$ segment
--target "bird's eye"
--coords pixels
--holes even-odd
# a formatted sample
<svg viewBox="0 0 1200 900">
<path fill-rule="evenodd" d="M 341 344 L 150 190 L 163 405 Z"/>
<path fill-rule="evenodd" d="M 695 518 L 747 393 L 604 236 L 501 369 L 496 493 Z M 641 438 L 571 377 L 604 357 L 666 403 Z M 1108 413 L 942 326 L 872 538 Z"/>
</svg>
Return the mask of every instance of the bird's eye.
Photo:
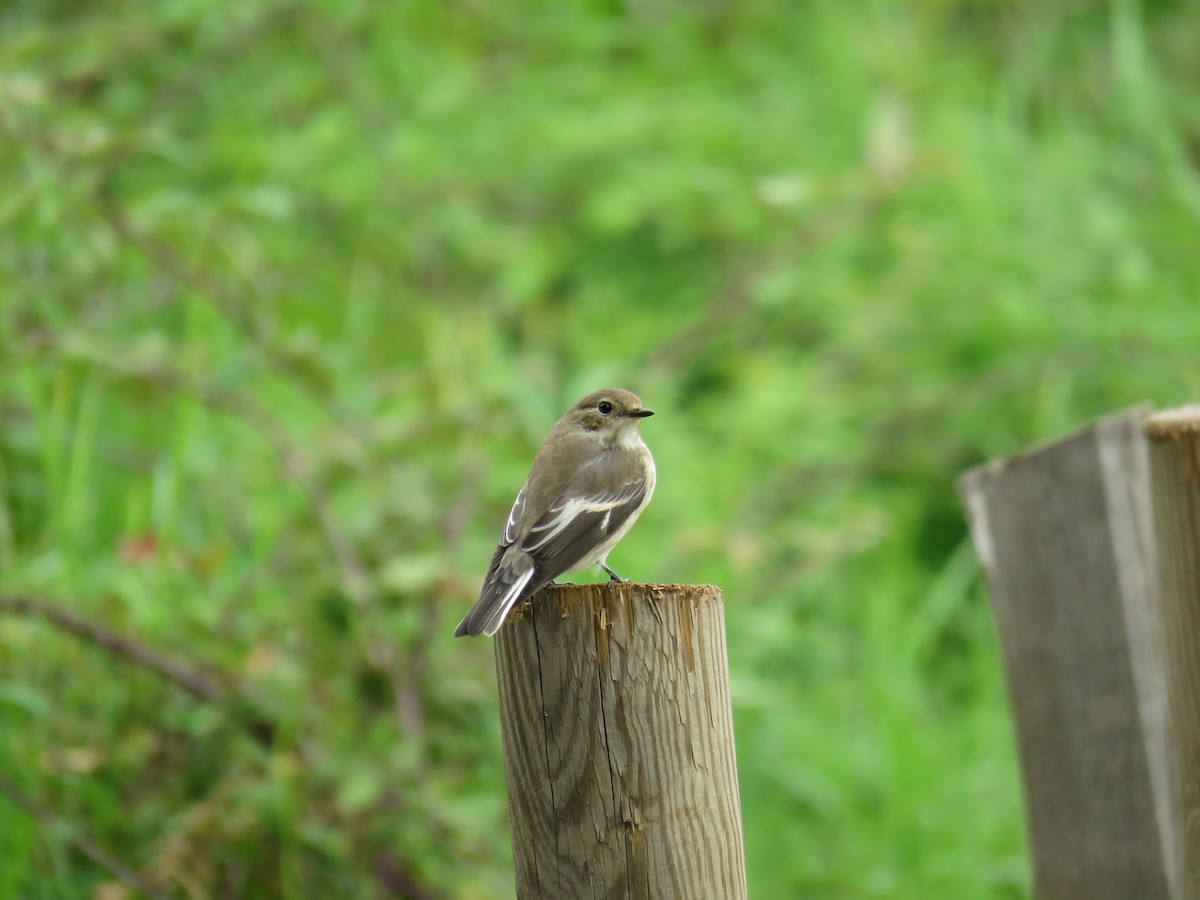
<svg viewBox="0 0 1200 900">
<path fill-rule="evenodd" d="M 613 410 L 613 404 L 606 400 L 602 400 L 597 406 L 597 410 L 603 415 L 609 415 Z"/>
</svg>

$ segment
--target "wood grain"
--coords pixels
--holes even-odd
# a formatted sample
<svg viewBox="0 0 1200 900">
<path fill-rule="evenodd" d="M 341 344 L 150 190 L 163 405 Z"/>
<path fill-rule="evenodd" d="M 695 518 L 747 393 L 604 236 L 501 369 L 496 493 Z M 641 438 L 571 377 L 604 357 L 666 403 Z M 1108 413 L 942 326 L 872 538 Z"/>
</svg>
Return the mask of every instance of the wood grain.
<svg viewBox="0 0 1200 900">
<path fill-rule="evenodd" d="M 495 638 L 496 658 L 518 898 L 639 898 L 645 900 L 746 898 L 746 882 L 721 591 L 712 586 L 624 584 L 551 586 L 516 608 Z"/>
<path fill-rule="evenodd" d="M 1148 411 L 1140 409 L 1111 417 L 1055 443 L 968 471 L 958 481 L 977 551 L 981 559 L 1000 636 L 1021 761 L 1037 900 L 1120 900 L 1171 897 L 1165 687 L 1159 651 L 1160 625 L 1151 597 L 1150 580 L 1154 565 L 1146 452 L 1140 424 Z"/>
<path fill-rule="evenodd" d="M 1150 444 L 1149 454 L 1154 513 L 1154 528 L 1158 552 L 1158 596 L 1164 627 L 1168 701 L 1168 741 L 1171 766 L 1171 811 L 1174 827 L 1174 862 L 1180 899 L 1200 897 L 1200 405 L 1157 413 L 1145 421 L 1145 432 Z"/>
</svg>

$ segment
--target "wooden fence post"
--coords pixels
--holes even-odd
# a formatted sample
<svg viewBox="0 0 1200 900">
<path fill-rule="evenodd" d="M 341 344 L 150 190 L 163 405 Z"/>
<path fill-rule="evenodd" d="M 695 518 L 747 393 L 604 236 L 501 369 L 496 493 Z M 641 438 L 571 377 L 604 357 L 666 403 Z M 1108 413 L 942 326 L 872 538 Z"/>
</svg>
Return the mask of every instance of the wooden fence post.
<svg viewBox="0 0 1200 900">
<path fill-rule="evenodd" d="M 1173 853 L 1179 898 L 1200 898 L 1200 405 L 1157 413 L 1145 421 L 1145 434 L 1148 439 L 1158 561 L 1158 596 L 1163 624 L 1168 704 L 1168 750 L 1171 766 L 1171 810 L 1174 840 Z"/>
<path fill-rule="evenodd" d="M 611 897 L 663 900 L 693 898 L 745 900 L 745 870 L 721 591 L 713 586 L 622 584 L 549 586 L 513 611 L 495 641 L 518 900 Z"/>
<path fill-rule="evenodd" d="M 1056 443 L 973 469 L 958 480 L 976 548 L 982 563 L 1002 647 L 1021 760 L 1034 875 L 1034 896 L 1039 899 L 1157 900 L 1171 896 L 1170 825 L 1165 743 L 1166 692 L 1158 645 L 1160 628 L 1150 590 L 1154 566 L 1146 446 L 1140 425 L 1148 410 L 1138 409 L 1107 418 Z"/>
</svg>

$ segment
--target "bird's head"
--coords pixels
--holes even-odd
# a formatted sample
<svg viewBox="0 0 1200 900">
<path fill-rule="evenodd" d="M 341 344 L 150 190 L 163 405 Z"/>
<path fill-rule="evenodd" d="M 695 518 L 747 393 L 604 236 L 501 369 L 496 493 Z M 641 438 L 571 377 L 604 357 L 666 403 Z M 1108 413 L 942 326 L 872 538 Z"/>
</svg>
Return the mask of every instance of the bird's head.
<svg viewBox="0 0 1200 900">
<path fill-rule="evenodd" d="M 638 424 L 641 419 L 655 414 L 643 406 L 639 397 L 628 390 L 614 388 L 594 392 L 582 398 L 568 414 L 577 424 L 589 431 L 596 433 L 605 444 L 632 444 L 638 442 Z"/>
</svg>

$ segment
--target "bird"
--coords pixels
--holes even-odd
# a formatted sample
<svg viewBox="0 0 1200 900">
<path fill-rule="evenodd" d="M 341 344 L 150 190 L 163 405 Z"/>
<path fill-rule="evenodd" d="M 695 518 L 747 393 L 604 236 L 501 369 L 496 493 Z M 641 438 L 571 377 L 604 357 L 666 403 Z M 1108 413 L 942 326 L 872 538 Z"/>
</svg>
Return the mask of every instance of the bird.
<svg viewBox="0 0 1200 900">
<path fill-rule="evenodd" d="M 456 628 L 454 637 L 494 635 L 514 606 L 563 574 L 599 565 L 614 582 L 624 581 L 607 563 L 608 554 L 631 528 L 651 499 L 656 481 L 654 460 L 639 431 L 641 420 L 654 414 L 636 394 L 624 389 L 612 388 L 588 393 L 559 419 L 545 440 L 512 507 L 476 602 Z"/>
</svg>

